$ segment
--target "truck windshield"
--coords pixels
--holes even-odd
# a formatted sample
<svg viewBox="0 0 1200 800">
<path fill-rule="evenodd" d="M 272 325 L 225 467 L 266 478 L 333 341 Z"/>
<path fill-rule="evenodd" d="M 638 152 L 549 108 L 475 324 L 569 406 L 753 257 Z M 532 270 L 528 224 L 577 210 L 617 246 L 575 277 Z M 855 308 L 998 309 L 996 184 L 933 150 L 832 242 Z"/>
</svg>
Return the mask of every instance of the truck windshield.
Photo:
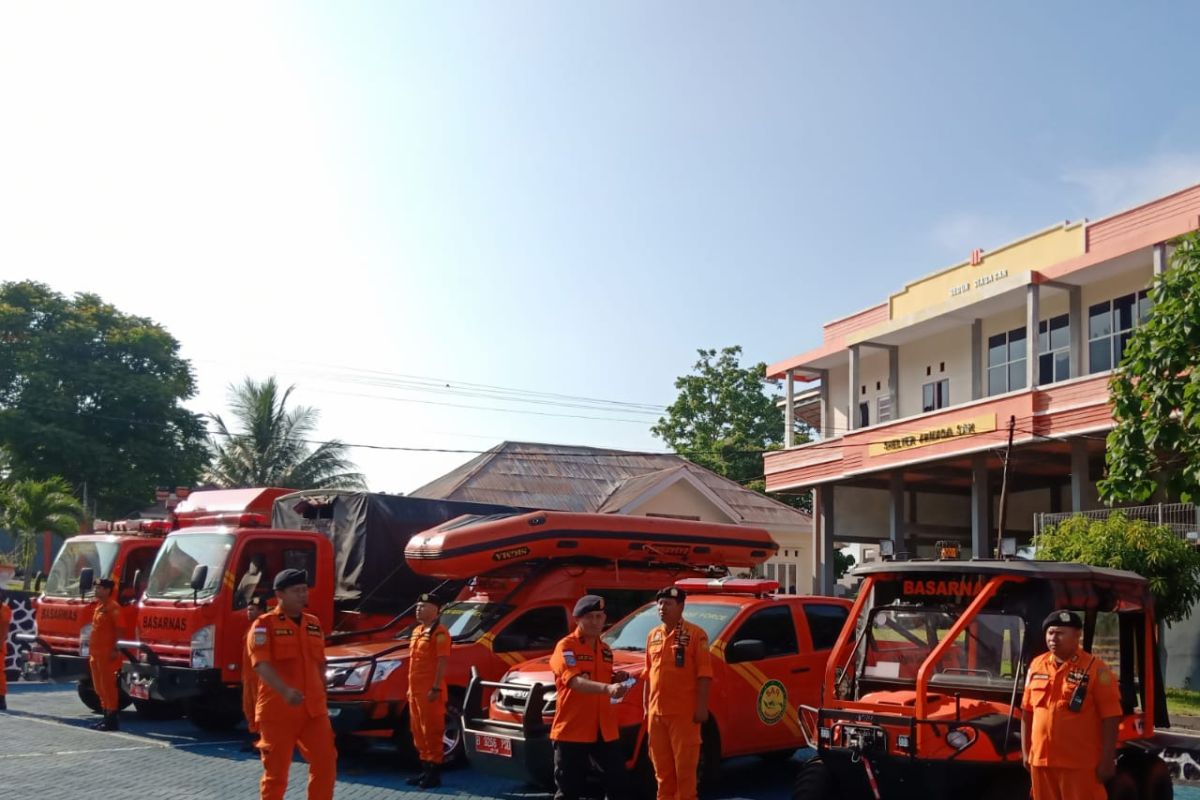
<svg viewBox="0 0 1200 800">
<path fill-rule="evenodd" d="M 918 669 L 934 649 L 948 634 L 959 618 L 959 614 L 922 606 L 898 606 L 877 607 L 870 612 L 869 625 L 862 656 L 859 661 L 862 678 L 867 681 L 874 679 L 915 683 Z M 1011 687 L 1021 660 L 1024 626 L 1020 617 L 999 613 L 981 613 L 958 635 L 936 664 L 930 680 L 932 684 L 984 688 Z"/>
<path fill-rule="evenodd" d="M 616 624 L 602 638 L 614 650 L 644 651 L 649 632 L 660 623 L 656 604 L 648 604 Z M 711 642 L 724 628 L 737 612 L 739 607 L 735 605 L 689 601 L 684 605 L 684 619 L 704 629 Z"/>
<path fill-rule="evenodd" d="M 203 533 L 178 533 L 167 536 L 152 567 L 144 597 L 156 599 L 175 599 L 192 598 L 191 580 L 195 567 L 202 564 L 208 567 L 205 585 L 196 593 L 198 598 L 210 597 L 216 593 L 220 586 L 234 539 L 233 534 Z"/>
<path fill-rule="evenodd" d="M 440 621 L 450 634 L 453 642 L 473 642 L 493 627 L 497 621 L 510 612 L 513 607 L 505 604 L 474 602 L 452 602 L 441 608 Z M 410 638 L 414 625 L 408 625 L 396 635 L 395 639 L 405 639 Z"/>
<path fill-rule="evenodd" d="M 59 553 L 46 580 L 44 591 L 47 596 L 72 597 L 79 595 L 79 580 L 81 572 L 84 568 L 91 567 L 95 580 L 111 577 L 113 566 L 118 556 L 119 546 L 116 542 L 67 540 Z M 89 592 L 88 597 L 95 593 Z"/>
</svg>

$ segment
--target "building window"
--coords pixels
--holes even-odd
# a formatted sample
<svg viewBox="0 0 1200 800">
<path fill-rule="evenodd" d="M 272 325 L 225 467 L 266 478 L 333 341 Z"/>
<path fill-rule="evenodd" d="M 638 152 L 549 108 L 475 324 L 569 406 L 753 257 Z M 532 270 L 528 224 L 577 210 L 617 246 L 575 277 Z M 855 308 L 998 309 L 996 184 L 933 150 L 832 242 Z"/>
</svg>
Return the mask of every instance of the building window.
<svg viewBox="0 0 1200 800">
<path fill-rule="evenodd" d="M 989 337 L 988 342 L 988 396 L 995 395 L 1026 388 L 1026 337 L 1026 329 L 1023 327 Z"/>
<path fill-rule="evenodd" d="M 1069 379 L 1071 370 L 1070 355 L 1070 336 L 1069 313 L 1039 322 L 1039 386 Z"/>
<path fill-rule="evenodd" d="M 870 404 L 866 402 L 859 404 L 859 427 L 868 427 L 870 424 L 870 413 L 869 415 Z"/>
<path fill-rule="evenodd" d="M 1089 374 L 1110 370 L 1118 366 L 1133 329 L 1148 319 L 1150 304 L 1147 290 L 1130 294 L 1090 306 L 1088 320 Z"/>
<path fill-rule="evenodd" d="M 950 403 L 949 392 L 949 378 L 922 385 L 922 395 L 923 413 L 947 407 Z"/>
</svg>

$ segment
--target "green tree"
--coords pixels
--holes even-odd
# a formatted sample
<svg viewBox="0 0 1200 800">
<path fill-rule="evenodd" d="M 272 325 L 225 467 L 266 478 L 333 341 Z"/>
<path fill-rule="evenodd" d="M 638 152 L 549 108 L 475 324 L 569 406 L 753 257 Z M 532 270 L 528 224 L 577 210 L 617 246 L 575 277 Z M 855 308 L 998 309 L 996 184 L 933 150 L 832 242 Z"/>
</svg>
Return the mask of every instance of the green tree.
<svg viewBox="0 0 1200 800">
<path fill-rule="evenodd" d="M 840 580 L 856 563 L 856 558 L 851 554 L 842 552 L 841 550 L 834 551 L 834 576 L 835 580 Z"/>
<path fill-rule="evenodd" d="M 732 346 L 720 350 L 699 350 L 699 358 L 690 374 L 679 377 L 674 383 L 679 395 L 651 430 L 652 434 L 666 442 L 673 450 L 694 462 L 756 491 L 765 492 L 763 452 L 783 448 L 785 414 L 779 404 L 780 396 L 766 390 L 779 387 L 779 383 L 766 380 L 764 362 L 743 368 L 740 363 L 741 346 Z M 780 500 L 799 507 L 811 507 L 810 494 L 796 496 L 780 495 Z M 798 426 L 796 442 L 808 441 L 807 431 Z"/>
<path fill-rule="evenodd" d="M 1152 303 L 1148 319 L 1136 329 L 1126 345 L 1120 367 L 1109 382 L 1116 425 L 1108 435 L 1106 452 L 1107 474 L 1097 485 L 1103 498 L 1110 502 L 1146 502 L 1161 485 L 1169 495 L 1190 503 L 1200 497 L 1200 376 L 1196 355 L 1200 350 L 1200 237 L 1193 233 L 1177 243 L 1169 268 L 1148 292 Z"/>
<path fill-rule="evenodd" d="M 24 571 L 24 589 L 29 590 L 32 577 L 32 563 L 36 550 L 38 536 L 46 530 L 63 537 L 78 532 L 84 510 L 81 504 L 72 494 L 69 484 L 59 476 L 40 481 L 28 479 L 16 481 L 0 490 L 0 504 L 3 508 L 4 525 L 16 536 L 16 564 Z"/>
<path fill-rule="evenodd" d="M 210 439 L 213 460 L 206 476 L 208 482 L 227 488 L 259 486 L 287 487 L 297 489 L 342 487 L 349 488 L 365 488 L 364 476 L 354 471 L 354 464 L 348 459 L 346 445 L 336 440 L 320 443 L 314 448 L 310 439 L 316 429 L 319 413 L 311 407 L 298 406 L 289 410 L 287 406 L 294 385 L 281 392 L 273 375 L 259 384 L 247 377 L 241 385 L 230 387 L 229 404 L 240 430 L 232 431 L 220 415 L 210 415 L 216 429 Z"/>
<path fill-rule="evenodd" d="M 7 454 L 12 480 L 39 479 L 60 475 L 82 495 L 84 491 L 101 516 L 122 516 L 151 502 L 155 487 L 193 484 L 205 460 L 203 419 L 181 406 L 195 392 L 191 365 L 179 355 L 179 343 L 163 328 L 149 319 L 124 314 L 92 294 L 79 294 L 69 299 L 40 283 L 25 281 L 0 283 L 0 441 Z"/>
<path fill-rule="evenodd" d="M 1169 624 L 1186 619 L 1200 596 L 1200 551 L 1167 526 L 1158 526 L 1142 520 L 1129 520 L 1122 511 L 1114 511 L 1105 519 L 1091 519 L 1078 514 L 1040 534 L 1036 542 L 1037 559 L 1074 562 L 1135 572 L 1148 579 L 1153 596 L 1158 620 Z"/>
</svg>

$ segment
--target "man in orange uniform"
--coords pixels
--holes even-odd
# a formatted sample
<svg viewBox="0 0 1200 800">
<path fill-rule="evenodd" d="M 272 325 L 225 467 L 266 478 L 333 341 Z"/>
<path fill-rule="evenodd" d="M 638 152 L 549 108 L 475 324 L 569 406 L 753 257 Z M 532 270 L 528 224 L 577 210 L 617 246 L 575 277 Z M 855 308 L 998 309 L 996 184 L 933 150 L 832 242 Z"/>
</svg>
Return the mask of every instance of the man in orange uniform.
<svg viewBox="0 0 1200 800">
<path fill-rule="evenodd" d="M 259 748 L 264 770 L 260 785 L 260 800 L 283 800 L 294 750 L 298 747 L 309 766 L 307 800 L 332 800 L 336 776 L 336 752 L 333 733 L 327 711 L 324 678 L 325 659 L 324 636 L 317 617 L 304 612 L 308 597 L 307 572 L 286 568 L 277 574 L 273 584 L 278 602 L 278 608 L 256 620 L 251 637 L 251 660 L 260 682 L 255 714 L 260 736 Z"/>
<path fill-rule="evenodd" d="M 1030 771 L 1034 800 L 1104 800 L 1106 793 L 1104 783 L 1115 773 L 1115 749 L 1119 722 L 1122 712 L 1117 682 L 1108 666 L 1081 648 L 1083 622 L 1077 614 L 1066 610 L 1053 612 L 1042 624 L 1049 651 L 1033 659 L 1029 665 L 1022 705 L 1021 735 L 1024 763 Z"/>
<path fill-rule="evenodd" d="M 646 651 L 646 701 L 649 750 L 656 776 L 658 800 L 697 800 L 697 770 L 701 744 L 701 725 L 708 719 L 708 699 L 712 673 L 707 634 L 702 628 L 682 619 L 687 594 L 676 587 L 667 587 L 657 593 L 658 612 L 662 623 L 648 633 Z"/>
<path fill-rule="evenodd" d="M 613 652 L 600 638 L 606 619 L 604 599 L 596 595 L 584 595 L 575 606 L 576 630 L 558 642 L 550 659 L 550 667 L 555 676 L 556 707 L 550 735 L 554 745 L 554 775 L 557 789 L 554 800 L 578 800 L 585 788 L 590 763 L 593 759 L 601 771 L 606 797 L 610 800 L 624 800 L 628 793 L 624 764 L 618 741 L 617 713 L 614 703 L 627 693 L 623 673 L 613 673 Z"/>
<path fill-rule="evenodd" d="M 246 611 L 250 625 L 247 631 L 242 664 L 242 704 L 244 716 L 247 722 L 248 740 L 242 747 L 243 751 L 249 751 L 254 747 L 258 737 L 258 727 L 255 715 L 259 682 L 257 674 L 254 670 L 252 658 L 252 646 L 255 622 L 262 613 L 262 600 L 252 595 L 247 602 Z"/>
<path fill-rule="evenodd" d="M 112 579 L 102 578 L 96 582 L 95 593 L 97 604 L 93 615 L 89 646 L 89 666 L 94 690 L 98 696 L 104 716 L 102 721 L 92 727 L 98 730 L 109 731 L 119 731 L 117 675 L 120 663 L 117 645 L 118 638 L 119 607 L 114 598 L 115 583 Z"/>
<path fill-rule="evenodd" d="M 4 589 L 0 587 L 0 710 L 7 710 L 6 698 L 7 688 L 7 680 L 6 671 L 8 639 L 12 615 L 12 611 L 7 602 L 7 595 Z"/>
<path fill-rule="evenodd" d="M 412 737 L 422 766 L 421 774 L 409 779 L 406 783 L 424 788 L 440 787 L 440 768 L 443 758 L 443 738 L 445 727 L 446 699 L 447 689 L 444 676 L 451 648 L 451 636 L 438 620 L 440 608 L 437 600 L 431 594 L 421 594 L 414 612 L 418 622 L 411 635 L 410 641 L 409 682 L 407 697 Z"/>
</svg>

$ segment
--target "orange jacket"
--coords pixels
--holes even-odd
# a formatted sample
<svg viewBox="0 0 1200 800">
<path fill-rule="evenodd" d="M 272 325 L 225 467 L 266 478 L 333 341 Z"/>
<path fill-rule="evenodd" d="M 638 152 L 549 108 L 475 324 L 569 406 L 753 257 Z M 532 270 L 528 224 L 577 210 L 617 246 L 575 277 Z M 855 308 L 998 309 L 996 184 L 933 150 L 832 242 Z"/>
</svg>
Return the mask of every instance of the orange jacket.
<svg viewBox="0 0 1200 800">
<path fill-rule="evenodd" d="M 1030 760 L 1033 766 L 1075 769 L 1093 769 L 1098 763 L 1102 750 L 1101 720 L 1123 716 L 1117 681 L 1105 662 L 1080 649 L 1072 658 L 1061 664 L 1048 652 L 1033 659 L 1029 665 L 1021 709 L 1033 716 L 1031 731 Z M 1077 711 L 1070 710 L 1069 706 L 1076 689 L 1086 675 L 1087 679 L 1086 695 L 1082 707 Z"/>
<path fill-rule="evenodd" d="M 695 624 L 682 620 L 670 630 L 660 624 L 648 633 L 645 655 L 649 693 L 647 714 L 661 716 L 684 715 L 690 718 L 695 711 L 698 679 L 713 677 L 707 633 Z M 682 650 L 682 666 L 678 665 L 677 650 Z"/>
<path fill-rule="evenodd" d="M 97 603 L 92 620 L 92 629 L 89 641 L 89 651 L 92 657 L 101 660 L 108 660 L 118 641 L 118 630 L 120 609 L 116 601 L 110 598 L 106 603 Z"/>
<path fill-rule="evenodd" d="M 298 706 L 289 706 L 286 700 L 264 681 L 260 683 L 255 712 L 256 721 L 289 719 L 306 714 L 312 717 L 327 715 L 324 670 L 325 665 L 324 636 L 317 617 L 304 612 L 298 622 L 291 620 L 280 611 L 273 611 L 259 617 L 252 630 L 250 642 L 252 664 L 256 667 L 263 663 L 269 663 L 284 683 L 302 694 L 305 700 Z"/>
<path fill-rule="evenodd" d="M 570 742 L 594 742 L 601 737 L 606 741 L 615 741 L 618 737 L 617 711 L 607 694 L 587 694 L 572 690 L 567 684 L 576 676 L 603 683 L 612 683 L 613 655 L 611 649 L 599 639 L 585 641 L 578 627 L 574 632 L 558 642 L 550 660 L 550 667 L 554 674 L 557 693 L 556 708 L 550 734 L 552 740 Z"/>
<path fill-rule="evenodd" d="M 434 687 L 438 658 L 450 656 L 451 646 L 451 638 L 445 627 L 436 622 L 428 628 L 420 624 L 415 627 L 410 638 L 409 687 L 409 694 L 423 693 Z M 447 690 L 444 672 L 439 686 L 444 696 Z"/>
</svg>

